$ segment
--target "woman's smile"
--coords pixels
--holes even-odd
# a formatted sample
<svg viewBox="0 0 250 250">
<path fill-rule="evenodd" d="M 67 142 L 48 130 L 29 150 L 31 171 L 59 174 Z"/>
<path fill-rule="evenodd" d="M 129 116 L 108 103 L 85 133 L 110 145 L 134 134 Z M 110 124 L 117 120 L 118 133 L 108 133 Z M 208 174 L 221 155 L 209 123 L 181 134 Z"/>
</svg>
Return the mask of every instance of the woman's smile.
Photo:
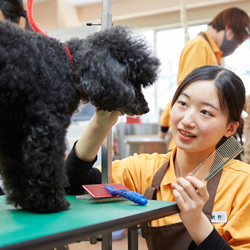
<svg viewBox="0 0 250 250">
<path fill-rule="evenodd" d="M 189 132 L 185 131 L 181 129 L 179 129 L 179 135 L 180 139 L 187 141 L 189 141 L 195 138 L 196 136 Z"/>
</svg>

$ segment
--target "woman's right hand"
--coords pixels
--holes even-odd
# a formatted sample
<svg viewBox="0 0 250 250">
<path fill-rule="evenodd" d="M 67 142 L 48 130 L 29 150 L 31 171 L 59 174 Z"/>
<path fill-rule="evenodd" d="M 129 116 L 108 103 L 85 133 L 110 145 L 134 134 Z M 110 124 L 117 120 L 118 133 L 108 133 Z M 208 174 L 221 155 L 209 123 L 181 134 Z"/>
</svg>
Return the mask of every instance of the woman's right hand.
<svg viewBox="0 0 250 250">
<path fill-rule="evenodd" d="M 76 155 L 82 160 L 90 162 L 94 160 L 98 152 L 98 151 L 109 132 L 113 125 L 117 122 L 118 118 L 121 113 L 118 111 L 110 111 L 112 112 L 101 110 L 96 110 L 98 109 L 94 110 L 96 111 L 83 133 L 77 142 L 75 148 Z"/>
<path fill-rule="evenodd" d="M 97 126 L 103 129 L 109 129 L 117 122 L 118 118 L 121 114 L 119 111 L 115 110 L 116 111 L 98 110 L 95 107 L 95 115 L 94 113 L 93 119 Z"/>
</svg>

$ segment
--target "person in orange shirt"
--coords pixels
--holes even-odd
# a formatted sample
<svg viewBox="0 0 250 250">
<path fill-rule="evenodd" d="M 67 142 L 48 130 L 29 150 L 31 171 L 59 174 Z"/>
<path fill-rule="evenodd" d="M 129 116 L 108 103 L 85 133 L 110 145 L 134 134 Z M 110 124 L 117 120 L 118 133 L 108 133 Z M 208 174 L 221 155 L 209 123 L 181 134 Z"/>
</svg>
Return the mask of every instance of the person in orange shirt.
<svg viewBox="0 0 250 250">
<path fill-rule="evenodd" d="M 234 134 L 241 121 L 241 114 L 245 101 L 245 90 L 243 82 L 236 74 L 222 67 L 214 66 L 203 66 L 192 71 L 180 84 L 173 98 L 172 107 L 171 124 L 173 136 L 177 145 L 172 151 L 165 154 L 148 154 L 134 155 L 121 160 L 117 160 L 112 163 L 112 183 L 123 183 L 128 189 L 141 193 L 149 199 L 176 201 L 180 211 L 179 215 L 174 215 L 152 221 L 142 228 L 142 235 L 146 239 L 149 250 L 167 249 L 172 250 L 188 249 L 205 250 L 211 249 L 215 250 L 228 249 L 242 250 L 250 248 L 250 165 L 234 159 L 230 161 L 206 183 L 189 174 L 212 153 L 221 143 Z M 120 112 L 116 111 L 110 112 L 101 110 L 97 110 L 82 135 L 73 147 L 66 161 L 66 170 L 70 184 L 66 189 L 67 193 L 73 195 L 84 193 L 83 184 L 101 184 L 101 166 L 92 169 L 98 151 L 109 131 L 118 119 Z M 148 196 L 148 188 L 155 184 L 153 197 Z"/>
<path fill-rule="evenodd" d="M 250 33 L 250 19 L 247 13 L 240 9 L 236 8 L 230 8 L 221 12 L 208 24 L 209 26 L 206 31 L 202 32 L 195 38 L 187 42 L 181 54 L 179 61 L 179 65 L 177 79 L 177 85 L 179 85 L 188 73 L 190 73 L 195 68 L 206 65 L 221 65 L 221 59 L 233 53 L 235 49 L 239 46 L 246 40 Z M 158 138 L 165 138 L 168 132 L 171 134 L 170 118 L 171 112 L 171 101 L 167 104 L 166 108 L 162 113 L 160 119 L 160 129 L 158 133 Z M 174 141 L 172 139 L 167 149 L 172 150 L 175 145 Z"/>
</svg>

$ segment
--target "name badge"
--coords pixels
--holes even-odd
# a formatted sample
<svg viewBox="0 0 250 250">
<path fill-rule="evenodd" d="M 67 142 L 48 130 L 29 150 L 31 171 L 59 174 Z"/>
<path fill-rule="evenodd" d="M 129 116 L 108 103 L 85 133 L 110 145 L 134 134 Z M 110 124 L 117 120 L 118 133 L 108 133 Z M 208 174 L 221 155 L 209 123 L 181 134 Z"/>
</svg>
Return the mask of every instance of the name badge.
<svg viewBox="0 0 250 250">
<path fill-rule="evenodd" d="M 227 212 L 212 212 L 211 218 L 211 222 L 214 223 L 226 223 L 227 221 Z"/>
</svg>

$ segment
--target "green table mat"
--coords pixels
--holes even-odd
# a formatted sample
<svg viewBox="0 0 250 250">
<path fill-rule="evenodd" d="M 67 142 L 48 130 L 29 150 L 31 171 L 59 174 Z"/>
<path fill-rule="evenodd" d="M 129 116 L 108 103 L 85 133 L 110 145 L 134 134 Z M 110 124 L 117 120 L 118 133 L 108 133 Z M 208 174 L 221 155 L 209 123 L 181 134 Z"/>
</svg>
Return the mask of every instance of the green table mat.
<svg viewBox="0 0 250 250">
<path fill-rule="evenodd" d="M 7 205 L 5 202 L 5 196 L 0 196 L 0 248 L 4 246 L 34 239 L 64 232 L 97 224 L 114 220 L 121 218 L 139 214 L 170 206 L 177 203 L 168 201 L 154 201 L 150 200 L 147 205 L 143 206 L 138 205 L 129 201 L 110 202 L 102 203 L 93 203 L 92 201 L 82 200 L 77 200 L 75 196 L 65 196 L 71 205 L 69 210 L 56 213 L 46 214 L 41 214 L 29 212 L 14 208 L 12 205 Z"/>
</svg>

